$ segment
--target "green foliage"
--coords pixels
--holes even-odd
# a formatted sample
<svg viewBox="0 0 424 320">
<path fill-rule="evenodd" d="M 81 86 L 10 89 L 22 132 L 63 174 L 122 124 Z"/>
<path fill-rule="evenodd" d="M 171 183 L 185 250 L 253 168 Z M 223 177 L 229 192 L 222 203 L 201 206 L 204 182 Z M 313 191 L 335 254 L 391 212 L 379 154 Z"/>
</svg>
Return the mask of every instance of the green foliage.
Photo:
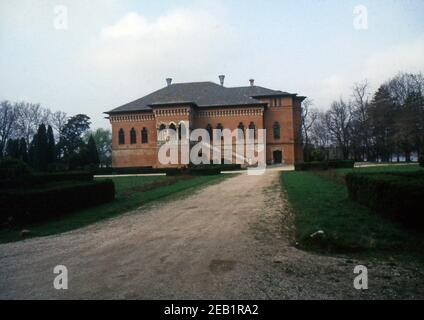
<svg viewBox="0 0 424 320">
<path fill-rule="evenodd" d="M 47 131 L 47 158 L 48 164 L 54 163 L 56 159 L 55 141 L 52 127 L 49 124 Z"/>
<path fill-rule="evenodd" d="M 86 172 L 55 172 L 53 173 L 42 173 L 22 174 L 18 175 L 14 174 L 12 178 L 0 177 L 0 190 L 9 189 L 16 189 L 29 188 L 40 187 L 51 183 L 58 184 L 63 182 L 80 181 L 93 181 L 93 174 Z M 29 166 L 25 167 L 29 170 Z"/>
<path fill-rule="evenodd" d="M 289 201 L 294 211 L 294 221 L 296 229 L 296 239 L 302 248 L 317 250 L 315 249 L 337 252 L 349 252 L 373 250 L 388 250 L 402 252 L 413 252 L 421 253 L 424 246 L 423 239 L 389 220 L 370 213 L 369 209 L 355 202 L 349 200 L 347 190 L 345 186 L 309 172 L 288 172 L 282 174 L 281 181 L 287 192 Z M 319 230 L 324 230 L 324 237 L 311 238 L 311 234 Z"/>
<path fill-rule="evenodd" d="M 365 167 L 351 168 L 337 169 L 336 172 L 338 174 L 344 176 L 349 173 L 355 173 L 353 172 L 362 173 L 381 173 L 388 172 L 399 173 L 406 172 L 404 173 L 419 171 L 421 168 L 417 165 L 410 164 L 408 165 L 398 165 L 394 164 L 396 165 L 389 165 L 373 166 Z"/>
<path fill-rule="evenodd" d="M 82 135 L 89 129 L 90 125 L 90 119 L 87 115 L 79 114 L 70 118 L 62 129 L 58 147 L 60 152 L 63 156 L 68 157 L 78 152 L 83 144 Z"/>
<path fill-rule="evenodd" d="M 26 142 L 24 138 L 20 138 L 22 139 L 9 139 L 7 143 L 6 150 L 6 157 L 11 158 L 17 159 L 23 161 L 27 163 L 28 161 L 28 155 L 27 146 Z"/>
<path fill-rule="evenodd" d="M 307 162 L 299 163 L 295 163 L 295 170 L 298 171 L 317 170 L 328 170 L 328 163 L 326 162 L 320 162 L 314 161 L 312 162 Z"/>
<path fill-rule="evenodd" d="M 42 185 L 50 183 L 68 182 L 73 181 L 93 181 L 93 174 L 86 172 L 57 172 L 53 173 L 36 173 L 31 177 L 32 185 Z"/>
<path fill-rule="evenodd" d="M 6 157 L 17 159 L 19 159 L 19 140 L 11 139 L 10 138 L 7 142 L 6 149 Z"/>
<path fill-rule="evenodd" d="M 29 158 L 28 157 L 28 153 L 26 140 L 23 138 L 22 137 L 19 141 L 19 159 L 25 162 L 26 163 L 28 163 Z"/>
<path fill-rule="evenodd" d="M 34 150 L 33 159 L 34 169 L 42 171 L 46 171 L 48 166 L 48 144 L 47 133 L 45 125 L 41 124 L 38 129 L 37 134 L 35 135 L 33 140 L 34 144 Z"/>
<path fill-rule="evenodd" d="M 325 160 L 326 156 L 325 152 L 321 149 L 317 148 L 314 148 L 311 152 L 310 157 L 311 161 L 316 161 L 321 162 Z"/>
<path fill-rule="evenodd" d="M 163 168 L 141 167 L 117 168 L 99 168 L 92 171 L 94 174 L 99 175 L 128 174 L 149 174 L 164 173 L 168 175 L 209 175 L 219 174 L 222 171 L 234 171 L 241 170 L 241 166 L 237 164 L 225 164 L 221 165 L 209 165 L 191 166 L 187 168 Z"/>
<path fill-rule="evenodd" d="M 35 166 L 35 153 L 36 147 L 37 135 L 36 133 L 33 137 L 33 138 L 28 147 L 28 162 L 33 169 Z"/>
<path fill-rule="evenodd" d="M 68 166 L 69 170 L 78 170 L 85 169 L 88 164 L 87 161 L 88 156 L 87 147 L 84 145 L 82 145 L 79 151 L 74 153 L 70 154 L 68 158 Z"/>
<path fill-rule="evenodd" d="M 331 160 L 327 161 L 323 161 L 319 162 L 317 161 L 311 162 L 295 163 L 295 170 L 298 171 L 316 170 L 318 171 L 331 169 L 348 168 L 353 168 L 354 166 L 354 161 L 348 160 Z"/>
<path fill-rule="evenodd" d="M 354 168 L 354 166 L 355 162 L 352 160 L 330 160 L 329 159 L 328 164 L 329 169 L 333 169 L 350 168 Z"/>
<path fill-rule="evenodd" d="M 53 185 L 35 189 L 12 190 L 0 191 L 0 206 L 1 210 L 0 219 L 1 222 L 16 225 L 38 222 L 52 217 L 57 218 L 61 215 L 81 209 L 102 204 L 114 200 L 115 192 L 113 181 L 109 180 L 101 181 L 79 182 L 73 182 L 57 185 Z"/>
<path fill-rule="evenodd" d="M 55 143 L 52 126 L 48 125 L 47 130 L 45 124 L 41 124 L 38 129 L 37 133 L 35 134 L 31 143 L 30 144 L 27 157 L 29 161 L 33 168 L 39 171 L 47 171 L 52 163 L 56 161 Z"/>
<path fill-rule="evenodd" d="M 346 184 L 348 188 L 350 199 L 368 207 L 375 212 L 387 217 L 397 220 L 411 227 L 424 229 L 424 218 L 423 214 L 424 210 L 424 171 L 420 170 L 415 172 L 410 172 L 362 173 L 351 173 L 346 175 Z"/>
<path fill-rule="evenodd" d="M 44 222 L 39 224 L 28 226 L 34 236 L 45 236 L 73 230 L 129 211 L 138 208 L 142 205 L 155 200 L 191 194 L 190 190 L 199 190 L 199 188 L 223 180 L 233 175 L 219 175 L 217 176 L 197 176 L 187 180 L 187 177 L 172 177 L 160 176 L 138 177 L 119 177 L 113 178 L 116 190 L 116 196 L 114 201 L 106 204 L 86 209 L 77 212 L 66 216 Z M 0 243 L 23 240 L 18 230 L 9 229 L 0 231 Z M 173 184 L 157 185 L 158 182 L 167 181 L 171 179 L 174 183 Z M 153 189 L 149 188 L 154 184 L 157 186 Z M 105 180 L 102 177 L 99 181 Z M 138 190 L 146 190 L 141 192 Z"/>
<path fill-rule="evenodd" d="M 93 136 L 91 134 L 87 144 L 87 164 L 91 165 L 94 167 L 98 167 L 98 166 L 100 163 L 98 151 L 96 145 L 96 143 Z"/>
<path fill-rule="evenodd" d="M 112 135 L 111 130 L 107 129 L 99 128 L 94 131 L 88 131 L 85 135 L 85 140 L 87 143 L 91 136 L 93 137 L 96 145 L 99 157 L 100 165 L 103 167 L 110 167 L 112 164 Z"/>
<path fill-rule="evenodd" d="M 25 179 L 31 176 L 31 170 L 27 164 L 20 160 L 12 158 L 8 159 L 7 158 L 0 161 L 0 180 L 6 180 Z"/>
</svg>

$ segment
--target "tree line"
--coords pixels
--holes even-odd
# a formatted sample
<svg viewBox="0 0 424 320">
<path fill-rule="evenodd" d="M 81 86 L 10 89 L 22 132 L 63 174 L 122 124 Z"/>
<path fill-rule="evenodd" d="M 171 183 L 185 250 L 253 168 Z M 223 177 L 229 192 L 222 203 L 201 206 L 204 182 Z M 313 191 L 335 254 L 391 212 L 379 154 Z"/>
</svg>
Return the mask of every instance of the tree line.
<svg viewBox="0 0 424 320">
<path fill-rule="evenodd" d="M 5 157 L 19 159 L 25 162 L 38 171 L 75 169 L 89 166 L 94 167 L 111 165 L 111 130 L 100 129 L 90 131 L 90 119 L 87 115 L 81 114 L 70 117 L 62 111 L 53 112 L 37 104 L 22 102 L 1 101 L 0 106 L 0 158 Z"/>
<path fill-rule="evenodd" d="M 302 134 L 305 161 L 318 161 L 331 158 L 350 159 L 357 161 L 375 161 L 388 162 L 404 160 L 408 162 L 412 160 L 412 155 L 418 155 L 424 152 L 424 78 L 422 74 L 400 73 L 379 86 L 375 92 L 371 92 L 369 83 L 365 81 L 354 84 L 350 99 L 341 98 L 333 102 L 328 110 L 322 111 L 314 108 L 311 100 L 306 100 L 303 105 L 302 116 Z"/>
</svg>

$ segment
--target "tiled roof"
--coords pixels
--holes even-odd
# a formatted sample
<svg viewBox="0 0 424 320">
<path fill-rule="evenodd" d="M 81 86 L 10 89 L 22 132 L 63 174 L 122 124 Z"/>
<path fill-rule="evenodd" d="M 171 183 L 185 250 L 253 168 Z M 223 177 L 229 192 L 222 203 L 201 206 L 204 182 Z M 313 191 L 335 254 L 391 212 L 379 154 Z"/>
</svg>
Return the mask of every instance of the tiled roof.
<svg viewBox="0 0 424 320">
<path fill-rule="evenodd" d="M 189 103 L 201 107 L 224 106 L 249 105 L 257 105 L 262 103 L 253 97 L 267 96 L 296 95 L 281 91 L 269 89 L 257 86 L 239 87 L 228 88 L 212 82 L 194 82 L 192 83 L 180 83 L 172 84 L 134 101 L 107 112 L 108 114 L 125 112 L 146 111 L 152 110 L 152 106 L 158 105 L 177 104 L 182 104 Z"/>
</svg>

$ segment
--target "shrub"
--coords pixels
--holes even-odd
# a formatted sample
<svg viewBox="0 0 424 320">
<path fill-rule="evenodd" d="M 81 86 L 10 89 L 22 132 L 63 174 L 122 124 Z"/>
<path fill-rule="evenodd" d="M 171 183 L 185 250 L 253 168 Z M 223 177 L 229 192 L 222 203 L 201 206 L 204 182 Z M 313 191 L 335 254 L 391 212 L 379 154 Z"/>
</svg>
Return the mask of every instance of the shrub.
<svg viewBox="0 0 424 320">
<path fill-rule="evenodd" d="M 420 153 L 419 156 L 419 160 L 418 158 L 419 164 L 420 166 L 424 167 L 424 148 L 423 148 Z"/>
<path fill-rule="evenodd" d="M 328 168 L 328 163 L 326 162 L 317 162 L 313 161 L 315 162 L 307 162 L 299 163 L 295 163 L 295 170 L 298 171 L 317 170 L 327 170 Z"/>
<path fill-rule="evenodd" d="M 350 199 L 355 201 L 370 208 L 377 213 L 382 215 L 399 221 L 408 226 L 420 228 L 424 228 L 424 200 L 424 173 L 422 172 L 406 173 L 350 173 L 346 175 L 346 183 Z"/>
<path fill-rule="evenodd" d="M 0 180 L 7 180 L 22 179 L 27 178 L 32 175 L 31 174 L 31 170 L 27 164 L 20 160 L 14 159 L 5 159 L 1 161 L 0 162 Z"/>
<path fill-rule="evenodd" d="M 328 163 L 328 168 L 333 169 L 350 168 L 354 168 L 354 166 L 355 162 L 352 160 L 329 160 Z"/>
<path fill-rule="evenodd" d="M 50 183 L 67 182 L 72 181 L 93 181 L 93 174 L 86 172 L 58 172 L 56 173 L 36 173 L 32 175 L 28 176 L 22 176 L 16 179 L 4 179 L 0 180 L 0 189 L 30 188 L 39 186 L 44 185 Z"/>
<path fill-rule="evenodd" d="M 309 162 L 295 163 L 295 171 L 319 170 L 337 169 L 344 168 L 353 168 L 354 166 L 354 161 L 350 160 L 331 160 L 327 161 L 323 161 L 319 162 L 315 161 L 313 162 Z"/>
<path fill-rule="evenodd" d="M 200 167 L 195 167 L 175 169 L 168 169 L 166 170 L 166 174 L 170 176 L 177 175 L 219 175 L 222 169 L 218 166 L 198 166 Z"/>
<path fill-rule="evenodd" d="M 206 175 L 213 174 L 218 174 L 222 171 L 228 171 L 241 170 L 241 165 L 237 164 L 224 164 L 220 165 L 201 165 L 195 166 L 191 165 L 186 168 L 155 168 L 149 167 L 115 168 L 101 168 L 91 171 L 96 175 L 102 175 L 125 174 L 147 174 L 164 173 L 168 175 L 173 175 L 202 174 Z"/>
<path fill-rule="evenodd" d="M 92 181 L 93 179 L 93 174 L 88 172 L 84 172 L 83 171 L 79 172 L 62 172 L 48 173 L 34 174 L 32 178 L 31 179 L 33 183 L 34 184 L 40 184 L 60 182 L 71 181 Z"/>
<path fill-rule="evenodd" d="M 38 222 L 50 218 L 57 218 L 67 213 L 93 206 L 99 205 L 113 200 L 115 195 L 114 181 L 108 180 L 101 181 L 71 182 L 58 186 L 49 186 L 44 188 L 34 189 L 5 190 L 0 192 L 0 221 L 3 223 L 12 221 L 12 225 Z"/>
<path fill-rule="evenodd" d="M 324 151 L 320 149 L 313 149 L 310 156 L 312 161 L 320 161 L 320 162 L 325 160 L 326 155 Z"/>
<path fill-rule="evenodd" d="M 158 173 L 158 169 L 155 169 L 151 167 L 137 167 L 119 168 L 115 168 L 109 167 L 107 168 L 97 168 L 91 171 L 93 174 L 98 175 L 103 175 L 124 174 L 143 174 Z"/>
</svg>

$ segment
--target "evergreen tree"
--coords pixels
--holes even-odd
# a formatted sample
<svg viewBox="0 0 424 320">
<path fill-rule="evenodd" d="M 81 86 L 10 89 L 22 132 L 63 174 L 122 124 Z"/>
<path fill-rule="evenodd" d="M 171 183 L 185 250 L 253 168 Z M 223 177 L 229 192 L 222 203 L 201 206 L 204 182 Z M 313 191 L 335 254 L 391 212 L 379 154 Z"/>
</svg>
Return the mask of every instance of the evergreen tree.
<svg viewBox="0 0 424 320">
<path fill-rule="evenodd" d="M 24 162 L 28 163 L 28 155 L 27 144 L 25 138 L 21 138 L 19 141 L 19 156 L 20 160 L 24 161 Z"/>
<path fill-rule="evenodd" d="M 35 164 L 35 169 L 39 170 L 44 171 L 47 169 L 48 165 L 48 144 L 47 133 L 46 128 L 44 124 L 41 124 L 38 129 L 37 133 L 37 137 L 35 145 L 35 152 L 34 156 Z"/>
<path fill-rule="evenodd" d="M 19 140 L 9 139 L 7 143 L 6 150 L 6 156 L 11 158 L 18 159 L 19 159 Z"/>
<path fill-rule="evenodd" d="M 29 165 L 33 168 L 35 168 L 36 164 L 35 153 L 36 155 L 35 149 L 36 151 L 36 146 L 38 138 L 37 139 L 37 134 L 34 134 L 33 138 L 28 147 L 28 161 Z"/>
<path fill-rule="evenodd" d="M 112 135 L 109 129 L 98 128 L 94 131 L 87 131 L 84 135 L 84 141 L 88 142 L 91 135 L 93 136 L 97 149 L 99 157 L 100 165 L 105 167 L 111 166 L 111 156 L 112 152 L 111 148 L 112 142 Z"/>
<path fill-rule="evenodd" d="M 98 166 L 100 162 L 97 147 L 93 136 L 91 134 L 87 144 L 87 155 L 88 159 L 87 160 L 88 164 L 96 166 Z"/>
<path fill-rule="evenodd" d="M 54 162 L 55 162 L 56 158 L 55 141 L 52 127 L 49 124 L 47 131 L 47 155 L 48 163 L 50 164 Z"/>
<path fill-rule="evenodd" d="M 66 158 L 78 152 L 81 147 L 82 147 L 83 143 L 82 135 L 89 129 L 90 123 L 90 119 L 87 115 L 79 114 L 75 116 L 70 118 L 65 125 L 61 131 L 59 143 L 57 147 L 60 154 Z"/>
<path fill-rule="evenodd" d="M 380 160 L 387 162 L 389 161 L 396 148 L 399 144 L 395 136 L 396 130 L 395 125 L 394 116 L 398 111 L 396 106 L 388 90 L 387 86 L 382 85 L 378 89 L 374 96 L 369 108 L 371 130 L 373 137 L 373 150 L 376 156 L 375 158 L 380 157 Z"/>
</svg>

